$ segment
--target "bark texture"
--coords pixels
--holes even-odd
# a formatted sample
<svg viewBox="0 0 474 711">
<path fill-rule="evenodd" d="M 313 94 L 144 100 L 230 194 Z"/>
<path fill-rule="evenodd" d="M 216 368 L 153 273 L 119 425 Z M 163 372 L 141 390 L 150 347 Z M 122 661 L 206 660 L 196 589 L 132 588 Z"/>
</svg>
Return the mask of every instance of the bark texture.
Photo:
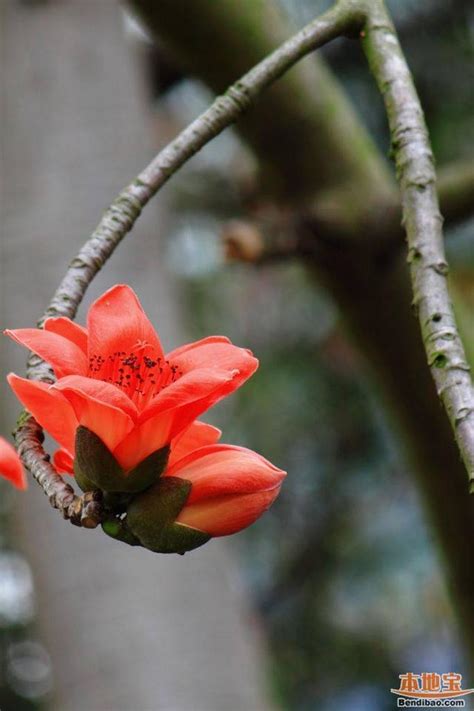
<svg viewBox="0 0 474 711">
<path fill-rule="evenodd" d="M 448 266 L 443 245 L 442 220 L 436 190 L 436 174 L 426 124 L 416 91 L 393 26 L 381 0 L 376 0 L 370 4 L 363 42 L 369 63 L 385 102 L 403 205 L 403 221 L 406 232 L 409 250 L 408 254 L 413 288 L 413 304 L 418 316 L 428 362 L 439 395 L 447 412 L 467 470 L 471 487 L 474 491 L 474 389 L 464 348 L 456 325 L 447 285 Z"/>
</svg>

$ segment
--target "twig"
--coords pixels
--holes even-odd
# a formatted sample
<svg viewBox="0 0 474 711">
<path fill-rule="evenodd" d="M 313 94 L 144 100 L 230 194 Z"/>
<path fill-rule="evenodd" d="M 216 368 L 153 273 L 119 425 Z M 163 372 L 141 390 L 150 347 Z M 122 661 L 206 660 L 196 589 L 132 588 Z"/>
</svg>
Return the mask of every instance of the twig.
<svg viewBox="0 0 474 711">
<path fill-rule="evenodd" d="M 248 108 L 261 92 L 307 54 L 338 36 L 356 31 L 363 19 L 362 13 L 344 1 L 309 24 L 254 67 L 232 86 L 158 154 L 130 185 L 124 189 L 108 209 L 93 234 L 70 264 L 65 276 L 46 311 L 39 321 L 40 326 L 47 317 L 65 316 L 73 318 L 90 283 L 124 237 L 132 228 L 142 209 L 175 172 L 205 145 L 232 123 Z M 101 521 L 102 513 L 99 501 L 90 502 L 91 494 L 77 497 L 73 490 L 54 469 L 42 447 L 42 429 L 31 416 L 25 417 L 23 412 L 15 433 L 16 443 L 24 463 L 48 496 L 52 505 L 60 510 L 64 517 L 79 525 L 94 527 Z M 33 354 L 28 360 L 27 378 L 51 382 L 52 374 L 49 365 Z"/>
<path fill-rule="evenodd" d="M 447 286 L 448 267 L 443 246 L 442 221 L 436 192 L 434 162 L 422 109 L 412 79 L 393 26 L 382 0 L 373 0 L 367 4 L 367 20 L 363 34 L 363 44 L 370 66 L 384 99 L 392 140 L 392 146 L 402 195 L 403 217 L 409 248 L 408 259 L 410 267 L 414 298 L 413 302 L 417 312 L 428 362 L 439 395 L 446 409 L 464 462 L 468 472 L 471 491 L 474 487 L 474 389 L 470 375 L 470 370 L 456 324 Z"/>
</svg>

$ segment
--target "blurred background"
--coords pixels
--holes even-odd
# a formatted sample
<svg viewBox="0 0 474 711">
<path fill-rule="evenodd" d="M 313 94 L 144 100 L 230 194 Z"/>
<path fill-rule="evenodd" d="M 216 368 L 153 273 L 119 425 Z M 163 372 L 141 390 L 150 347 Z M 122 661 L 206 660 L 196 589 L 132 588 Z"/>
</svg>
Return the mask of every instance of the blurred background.
<svg viewBox="0 0 474 711">
<path fill-rule="evenodd" d="M 252 179 L 252 158 L 231 129 L 198 154 L 146 209 L 137 226 L 92 285 L 78 318 L 83 321 L 87 305 L 108 286 L 124 280 L 136 290 L 168 349 L 211 333 L 221 333 L 256 352 L 262 367 L 244 389 L 204 418 L 224 429 L 223 441 L 255 448 L 290 474 L 274 507 L 249 530 L 229 540 L 213 542 L 180 560 L 124 547 L 99 533 L 76 529 L 61 520 L 35 485 L 21 497 L 2 485 L 0 495 L 0 709 L 74 711 L 264 711 L 268 709 L 339 711 L 382 711 L 395 707 L 389 689 L 398 686 L 398 675 L 406 671 L 464 671 L 465 667 L 435 546 L 399 445 L 386 423 L 354 351 L 341 332 L 338 311 L 324 291 L 313 288 L 302 265 L 292 262 L 256 267 L 225 263 L 220 234 L 221 223 L 242 213 L 242 186 Z M 66 267 L 113 197 L 175 133 L 207 106 L 212 95 L 198 82 L 184 75 L 152 44 L 135 18 L 113 0 L 3 0 L 0 6 L 2 55 L 2 146 L 1 327 L 31 326 L 43 311 Z M 472 155 L 474 8 L 465 0 L 391 0 L 390 7 L 422 99 L 438 163 Z M 337 41 L 323 51 L 382 151 L 387 154 L 388 138 L 382 106 L 359 49 L 348 41 Z M 472 320 L 474 255 L 471 220 L 453 229 L 447 239 L 458 312 L 471 356 L 474 352 Z M 317 0 L 280 0 L 297 28 L 331 4 Z M 24 369 L 25 353 L 17 346 L 3 341 L 0 353 L 2 375 Z M 5 435 L 12 429 L 18 407 L 4 385 L 0 427 Z"/>
</svg>

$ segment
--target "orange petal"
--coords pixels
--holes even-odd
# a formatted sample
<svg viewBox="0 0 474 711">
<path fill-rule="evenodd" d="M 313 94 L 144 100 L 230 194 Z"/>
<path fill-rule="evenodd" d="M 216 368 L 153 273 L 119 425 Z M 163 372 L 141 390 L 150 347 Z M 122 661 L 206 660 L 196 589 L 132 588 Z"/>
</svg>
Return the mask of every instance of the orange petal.
<svg viewBox="0 0 474 711">
<path fill-rule="evenodd" d="M 199 346 L 214 343 L 222 343 L 231 344 L 231 340 L 224 336 L 210 336 L 197 341 L 183 345 L 175 349 L 167 355 L 167 360 L 172 360 L 192 349 L 193 349 Z"/>
<path fill-rule="evenodd" d="M 279 494 L 280 485 L 272 489 L 251 494 L 222 496 L 185 506 L 176 519 L 178 523 L 182 523 L 205 532 L 214 537 L 229 535 L 237 532 L 247 527 L 256 521 L 270 506 Z"/>
<path fill-rule="evenodd" d="M 4 477 L 17 488 L 23 490 L 27 489 L 27 482 L 24 469 L 20 459 L 14 447 L 2 437 L 0 437 L 0 475 Z"/>
<path fill-rule="evenodd" d="M 168 463 L 168 468 L 190 453 L 204 446 L 211 445 L 217 443 L 221 436 L 222 432 L 217 428 L 211 425 L 199 421 L 195 421 L 184 431 L 177 436 L 173 441 L 171 447 L 171 451 Z"/>
<path fill-rule="evenodd" d="M 74 453 L 75 432 L 79 423 L 73 409 L 61 392 L 51 386 L 41 382 L 28 380 L 11 373 L 7 379 L 14 393 L 23 405 L 35 418 L 39 423 L 61 446 L 69 451 Z"/>
<path fill-rule="evenodd" d="M 235 390 L 253 374 L 258 367 L 258 361 L 249 350 L 237 347 L 222 337 L 216 335 L 174 351 L 167 356 L 169 361 L 185 374 L 193 370 L 213 368 L 223 371 L 239 371 L 238 377 L 233 380 L 233 389 Z"/>
<path fill-rule="evenodd" d="M 247 494 L 270 489 L 280 485 L 286 473 L 255 452 L 246 448 L 222 444 L 218 444 L 204 447 L 191 453 L 167 469 L 165 476 L 179 477 L 191 481 L 193 486 L 188 501 L 189 505 L 202 500 L 224 495 Z"/>
<path fill-rule="evenodd" d="M 66 317 L 58 317 L 56 318 L 48 318 L 44 323 L 43 327 L 46 331 L 55 333 L 71 341 L 83 351 L 87 355 L 88 338 L 87 329 Z"/>
<path fill-rule="evenodd" d="M 88 362 L 85 353 L 74 343 L 61 335 L 40 329 L 26 328 L 27 329 L 5 330 L 4 333 L 20 344 L 25 346 L 51 365 L 58 379 L 70 374 L 77 374 L 86 375 L 88 367 Z"/>
<path fill-rule="evenodd" d="M 54 466 L 59 473 L 66 473 L 70 475 L 74 475 L 74 461 L 72 456 L 67 451 L 63 449 L 59 449 L 54 453 L 53 458 L 53 462 Z"/>
<path fill-rule="evenodd" d="M 185 374 L 159 392 L 142 412 L 139 418 L 139 422 L 144 422 L 154 415 L 180 407 L 191 406 L 197 401 L 202 402 L 204 399 L 206 403 L 192 419 L 194 419 L 232 389 L 234 379 L 239 377 L 239 370 L 225 371 L 209 368 L 202 368 Z"/>
<path fill-rule="evenodd" d="M 125 413 L 130 416 L 132 420 L 136 420 L 138 416 L 138 411 L 135 405 L 125 393 L 118 387 L 110 383 L 82 376 L 72 375 L 63 378 L 55 383 L 54 387 L 60 390 L 71 390 L 79 391 L 84 394 L 121 410 Z"/>
<path fill-rule="evenodd" d="M 99 436 L 107 447 L 112 451 L 127 434 L 133 429 L 134 423 L 131 417 L 122 410 L 108 403 L 98 399 L 78 388 L 61 386 L 61 392 L 72 407 L 80 424 L 86 427 Z"/>
<path fill-rule="evenodd" d="M 164 357 L 162 347 L 154 328 L 148 319 L 134 291 L 128 285 L 116 285 L 107 291 L 92 304 L 88 312 L 87 327 L 89 338 L 89 355 L 101 355 L 105 358 L 118 352 L 130 353 L 136 349 L 139 343 L 145 343 L 152 347 L 156 356 Z"/>
<path fill-rule="evenodd" d="M 172 413 L 165 413 L 163 415 L 153 418 L 142 424 L 135 426 L 133 430 L 119 442 L 113 453 L 120 465 L 126 470 L 130 470 L 141 462 L 149 455 L 170 443 L 171 439 L 170 433 L 173 420 Z"/>
<path fill-rule="evenodd" d="M 122 466 L 127 469 L 134 466 L 151 453 L 170 443 L 179 433 L 185 429 L 212 404 L 219 399 L 224 388 L 228 386 L 232 378 L 231 374 L 211 370 L 207 371 L 201 370 L 197 378 L 195 373 L 188 374 L 166 388 L 154 399 L 152 404 L 139 417 L 137 426 L 133 430 L 120 444 L 114 452 L 117 459 Z"/>
</svg>

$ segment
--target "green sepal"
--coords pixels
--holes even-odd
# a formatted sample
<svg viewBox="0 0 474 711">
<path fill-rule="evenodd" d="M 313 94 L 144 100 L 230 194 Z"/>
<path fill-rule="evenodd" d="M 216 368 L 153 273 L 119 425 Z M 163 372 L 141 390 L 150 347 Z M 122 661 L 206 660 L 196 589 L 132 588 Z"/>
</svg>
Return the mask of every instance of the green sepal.
<svg viewBox="0 0 474 711">
<path fill-rule="evenodd" d="M 162 553 L 176 553 L 182 555 L 205 544 L 210 540 L 211 536 L 203 531 L 176 522 L 163 528 L 159 537 L 154 542 L 153 547 L 144 546 L 155 552 Z"/>
<path fill-rule="evenodd" d="M 131 470 L 125 471 L 120 465 L 100 437 L 84 426 L 79 426 L 76 431 L 75 450 L 76 454 L 75 467 L 84 482 L 91 481 L 94 487 L 109 492 L 122 492 L 135 493 L 140 492 L 152 485 L 164 471 L 168 460 L 169 452 L 169 446 L 164 447 L 152 453 Z M 78 481 L 79 486 L 83 487 Z"/>
<path fill-rule="evenodd" d="M 133 493 L 142 491 L 156 482 L 166 468 L 170 452 L 170 446 L 165 446 L 151 454 L 143 460 L 132 470 L 126 473 L 126 481 L 131 483 L 130 479 L 137 485 L 133 488 L 130 486 L 124 490 Z"/>
<path fill-rule="evenodd" d="M 176 523 L 176 519 L 186 502 L 192 487 L 191 482 L 177 477 L 164 477 L 146 491 L 135 497 L 128 507 L 126 520 L 129 528 L 140 541 L 143 546 L 155 552 L 166 553 L 177 553 L 182 554 L 203 544 L 209 540 L 210 536 L 206 533 L 182 524 Z"/>
<path fill-rule="evenodd" d="M 141 546 L 139 539 L 130 531 L 126 524 L 126 522 L 118 518 L 110 517 L 101 523 L 104 533 L 110 537 L 133 546 Z"/>
<path fill-rule="evenodd" d="M 74 470 L 74 474 L 75 480 L 77 484 L 83 492 L 98 490 L 99 488 L 92 480 L 85 476 L 80 468 L 76 458 L 73 466 Z"/>
</svg>

